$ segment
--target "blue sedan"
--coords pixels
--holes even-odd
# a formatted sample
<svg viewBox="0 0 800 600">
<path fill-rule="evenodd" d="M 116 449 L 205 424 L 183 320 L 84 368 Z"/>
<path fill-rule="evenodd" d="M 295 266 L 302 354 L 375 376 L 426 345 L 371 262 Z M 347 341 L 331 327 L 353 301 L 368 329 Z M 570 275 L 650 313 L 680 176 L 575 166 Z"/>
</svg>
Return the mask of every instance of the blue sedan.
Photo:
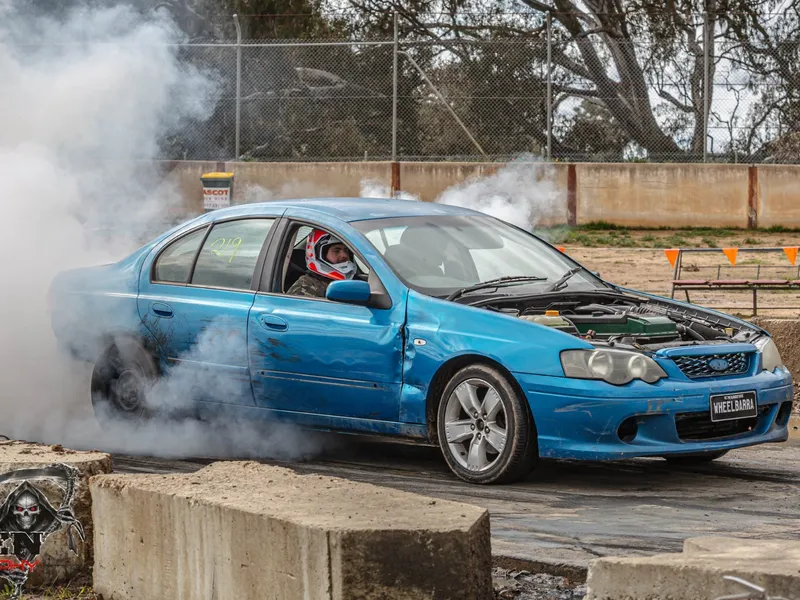
<svg viewBox="0 0 800 600">
<path fill-rule="evenodd" d="M 94 364 L 90 399 L 101 423 L 124 421 L 134 427 L 148 419 L 225 417 L 288 422 L 309 428 L 386 436 L 438 445 L 454 475 L 473 483 L 511 482 L 529 475 L 540 458 L 604 460 L 651 456 L 682 463 L 714 460 L 731 449 L 787 439 L 792 399 L 792 379 L 768 333 L 748 322 L 704 308 L 619 287 L 605 281 L 535 235 L 484 214 L 451 206 L 389 199 L 335 198 L 269 202 L 237 206 L 204 214 L 168 231 L 118 263 L 64 272 L 53 281 L 50 294 L 52 328 L 63 349 Z"/>
</svg>

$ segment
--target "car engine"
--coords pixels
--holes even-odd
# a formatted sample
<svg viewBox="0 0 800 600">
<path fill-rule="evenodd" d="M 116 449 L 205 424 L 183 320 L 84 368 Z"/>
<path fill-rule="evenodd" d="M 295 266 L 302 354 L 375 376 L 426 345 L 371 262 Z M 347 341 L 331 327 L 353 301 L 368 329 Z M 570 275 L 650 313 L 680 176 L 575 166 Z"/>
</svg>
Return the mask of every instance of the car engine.
<svg viewBox="0 0 800 600">
<path fill-rule="evenodd" d="M 653 350 L 661 348 L 702 344 L 741 342 L 751 342 L 760 336 L 761 332 L 758 328 L 697 307 L 688 307 L 675 302 L 626 293 L 609 293 L 575 292 L 558 297 L 549 294 L 525 299 L 504 297 L 480 302 L 483 307 L 561 330 L 589 341 L 610 345 L 631 346 Z"/>
</svg>

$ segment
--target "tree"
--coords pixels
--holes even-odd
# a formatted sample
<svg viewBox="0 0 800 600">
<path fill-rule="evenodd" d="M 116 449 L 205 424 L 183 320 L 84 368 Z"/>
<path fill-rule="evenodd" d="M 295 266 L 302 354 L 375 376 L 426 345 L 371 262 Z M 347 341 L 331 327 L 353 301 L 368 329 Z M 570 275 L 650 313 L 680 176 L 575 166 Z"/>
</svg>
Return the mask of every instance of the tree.
<svg viewBox="0 0 800 600">
<path fill-rule="evenodd" d="M 267 160 L 301 160 L 359 156 L 381 153 L 379 137 L 390 138 L 391 97 L 384 94 L 391 91 L 391 48 L 375 49 L 344 46 L 254 46 L 250 43 L 295 40 L 347 39 L 349 28 L 345 20 L 327 13 L 320 0 L 227 0 L 223 2 L 206 2 L 195 0 L 163 0 L 151 6 L 153 10 L 168 10 L 193 42 L 221 41 L 230 43 L 236 39 L 236 27 L 232 15 L 237 13 L 245 45 L 241 49 L 241 140 L 239 158 Z M 165 153 L 190 158 L 229 159 L 235 157 L 236 73 L 236 49 L 230 46 L 190 47 L 181 49 L 186 61 L 216 74 L 222 89 L 222 99 L 208 123 L 175 139 Z"/>
<path fill-rule="evenodd" d="M 798 47 L 796 1 L 789 8 L 774 0 L 669 0 L 666 4 L 649 0 L 522 0 L 515 2 L 489 2 L 482 0 L 401 1 L 397 0 L 349 0 L 353 9 L 376 20 L 396 10 L 418 38 L 446 42 L 464 66 L 470 61 L 469 45 L 497 39 L 527 41 L 536 52 L 534 60 L 541 66 L 547 59 L 543 22 L 547 14 L 552 20 L 552 50 L 554 106 L 572 106 L 573 114 L 563 118 L 575 127 L 556 126 L 560 136 L 553 141 L 554 152 L 592 155 L 596 139 L 579 140 L 579 132 L 596 132 L 598 128 L 580 121 L 590 113 L 574 108 L 591 106 L 591 121 L 605 114 L 613 123 L 613 135 L 620 132 L 651 159 L 696 160 L 702 157 L 706 141 L 705 130 L 711 118 L 715 127 L 727 127 L 733 134 L 727 150 L 742 145 L 741 131 L 748 129 L 750 138 L 756 137 L 766 121 L 780 119 L 786 126 L 797 102 L 792 96 L 797 87 Z M 769 81 L 778 93 L 760 95 L 765 107 L 756 106 L 745 115 L 715 111 L 713 101 L 715 87 L 752 98 L 753 92 L 729 83 L 741 79 Z M 780 8 L 784 14 L 776 23 L 768 24 L 769 17 Z M 474 13 L 485 14 L 484 24 L 476 23 Z M 528 14 L 509 16 L 507 12 L 528 9 Z M 718 72 L 723 73 L 722 83 L 716 79 Z M 606 147 L 619 147 L 616 141 Z"/>
</svg>

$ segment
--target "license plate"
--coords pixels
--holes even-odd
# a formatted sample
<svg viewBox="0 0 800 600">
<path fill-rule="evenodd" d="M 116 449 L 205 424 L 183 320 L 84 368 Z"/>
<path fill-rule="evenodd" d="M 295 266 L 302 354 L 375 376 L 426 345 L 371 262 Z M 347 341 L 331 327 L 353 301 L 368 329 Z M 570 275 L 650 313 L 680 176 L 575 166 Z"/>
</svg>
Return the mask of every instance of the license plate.
<svg viewBox="0 0 800 600">
<path fill-rule="evenodd" d="M 727 394 L 713 395 L 710 398 L 711 421 L 715 422 L 746 418 L 756 417 L 758 413 L 756 391 L 747 391 Z"/>
</svg>

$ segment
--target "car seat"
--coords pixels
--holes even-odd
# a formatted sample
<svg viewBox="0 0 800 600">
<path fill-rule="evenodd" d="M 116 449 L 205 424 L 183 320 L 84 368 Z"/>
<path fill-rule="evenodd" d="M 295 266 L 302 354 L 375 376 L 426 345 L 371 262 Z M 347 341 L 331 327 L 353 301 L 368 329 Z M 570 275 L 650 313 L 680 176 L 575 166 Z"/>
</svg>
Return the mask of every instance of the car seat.
<svg viewBox="0 0 800 600">
<path fill-rule="evenodd" d="M 409 227 L 402 234 L 398 244 L 389 246 L 384 253 L 385 258 L 403 279 L 416 276 L 441 276 L 443 272 L 441 266 L 440 249 L 430 243 L 430 234 L 423 228 L 415 228 Z"/>
<path fill-rule="evenodd" d="M 282 292 L 288 291 L 293 284 L 306 272 L 305 253 L 305 247 L 304 245 L 299 248 L 296 248 L 289 254 L 287 263 L 284 270 L 285 274 Z"/>
</svg>

